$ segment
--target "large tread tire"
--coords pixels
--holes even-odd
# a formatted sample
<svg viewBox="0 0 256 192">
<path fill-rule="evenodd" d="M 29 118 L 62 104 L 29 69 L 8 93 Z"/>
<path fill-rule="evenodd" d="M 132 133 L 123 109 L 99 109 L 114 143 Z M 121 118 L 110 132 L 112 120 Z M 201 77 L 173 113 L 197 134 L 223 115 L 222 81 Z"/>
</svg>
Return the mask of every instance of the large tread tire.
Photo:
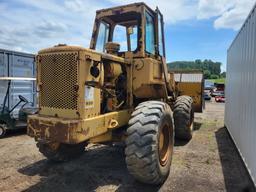
<svg viewBox="0 0 256 192">
<path fill-rule="evenodd" d="M 187 96 L 182 96 L 178 97 L 174 105 L 173 113 L 175 128 L 175 136 L 177 139 L 186 140 L 188 140 L 187 141 L 191 139 L 193 135 L 194 123 L 194 115 L 193 104 L 193 100 L 191 97 Z"/>
<path fill-rule="evenodd" d="M 38 142 L 37 145 L 38 148 L 41 153 L 48 159 L 55 162 L 64 162 L 69 161 L 80 156 L 85 150 L 86 143 L 72 144 L 52 143 L 48 143 Z"/>
<path fill-rule="evenodd" d="M 137 180 L 144 183 L 151 184 L 162 184 L 167 178 L 169 174 L 173 151 L 174 141 L 174 132 L 173 128 L 171 110 L 169 106 L 165 103 L 158 101 L 148 101 L 142 103 L 137 106 L 135 110 L 132 114 L 127 131 L 128 136 L 126 140 L 126 147 L 125 151 L 126 157 L 126 162 L 128 170 L 133 177 Z M 166 147 L 166 158 L 165 163 L 161 162 L 161 153 L 159 149 L 160 141 L 160 136 L 163 130 L 168 130 L 168 134 L 165 135 L 169 139 L 164 139 L 170 143 L 161 145 Z"/>
</svg>

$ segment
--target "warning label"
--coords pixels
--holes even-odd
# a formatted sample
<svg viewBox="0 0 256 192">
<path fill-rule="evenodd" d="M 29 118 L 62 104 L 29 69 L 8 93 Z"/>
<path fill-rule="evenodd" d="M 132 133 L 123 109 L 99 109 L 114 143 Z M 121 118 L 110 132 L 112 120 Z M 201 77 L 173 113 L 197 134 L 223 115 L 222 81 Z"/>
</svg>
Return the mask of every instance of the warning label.
<svg viewBox="0 0 256 192">
<path fill-rule="evenodd" d="M 85 95 L 84 93 L 85 97 L 85 107 L 88 108 L 93 108 L 94 106 L 94 89 L 93 87 L 85 86 Z"/>
</svg>

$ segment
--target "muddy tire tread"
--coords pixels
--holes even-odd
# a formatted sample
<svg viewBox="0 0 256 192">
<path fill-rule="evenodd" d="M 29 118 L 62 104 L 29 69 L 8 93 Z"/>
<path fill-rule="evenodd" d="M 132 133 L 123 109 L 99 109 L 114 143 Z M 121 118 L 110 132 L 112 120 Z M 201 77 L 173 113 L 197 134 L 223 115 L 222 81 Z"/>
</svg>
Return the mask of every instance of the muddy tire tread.
<svg viewBox="0 0 256 192">
<path fill-rule="evenodd" d="M 171 112 L 170 107 L 166 104 L 162 102 L 158 101 L 148 101 L 142 103 L 137 106 L 135 110 L 132 114 L 129 123 L 128 122 L 129 127 L 127 131 L 128 136 L 126 140 L 126 148 L 125 150 L 127 167 L 130 173 L 138 180 L 144 183 L 159 184 L 163 182 L 166 178 L 161 176 L 157 168 L 157 158 L 155 154 L 155 150 L 157 150 L 157 138 L 158 124 L 162 115 L 166 111 Z"/>
</svg>

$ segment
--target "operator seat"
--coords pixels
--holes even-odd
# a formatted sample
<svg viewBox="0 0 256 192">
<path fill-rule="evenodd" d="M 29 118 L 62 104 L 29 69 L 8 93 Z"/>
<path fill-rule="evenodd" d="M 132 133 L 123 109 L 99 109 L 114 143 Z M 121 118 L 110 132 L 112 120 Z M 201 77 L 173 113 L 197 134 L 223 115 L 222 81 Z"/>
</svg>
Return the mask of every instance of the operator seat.
<svg viewBox="0 0 256 192">
<path fill-rule="evenodd" d="M 105 45 L 105 49 L 108 54 L 117 55 L 118 55 L 118 53 L 120 50 L 120 44 L 119 43 L 111 42 L 107 42 Z"/>
</svg>

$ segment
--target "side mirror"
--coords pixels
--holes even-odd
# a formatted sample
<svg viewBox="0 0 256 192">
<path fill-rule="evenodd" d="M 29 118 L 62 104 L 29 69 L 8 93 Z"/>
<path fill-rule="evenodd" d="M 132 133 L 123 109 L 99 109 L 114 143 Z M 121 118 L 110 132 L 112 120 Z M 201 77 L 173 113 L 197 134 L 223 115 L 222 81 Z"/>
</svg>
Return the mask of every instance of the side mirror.
<svg viewBox="0 0 256 192">
<path fill-rule="evenodd" d="M 129 26 L 127 30 L 129 35 L 132 35 L 134 33 L 132 25 L 130 28 Z"/>
</svg>

